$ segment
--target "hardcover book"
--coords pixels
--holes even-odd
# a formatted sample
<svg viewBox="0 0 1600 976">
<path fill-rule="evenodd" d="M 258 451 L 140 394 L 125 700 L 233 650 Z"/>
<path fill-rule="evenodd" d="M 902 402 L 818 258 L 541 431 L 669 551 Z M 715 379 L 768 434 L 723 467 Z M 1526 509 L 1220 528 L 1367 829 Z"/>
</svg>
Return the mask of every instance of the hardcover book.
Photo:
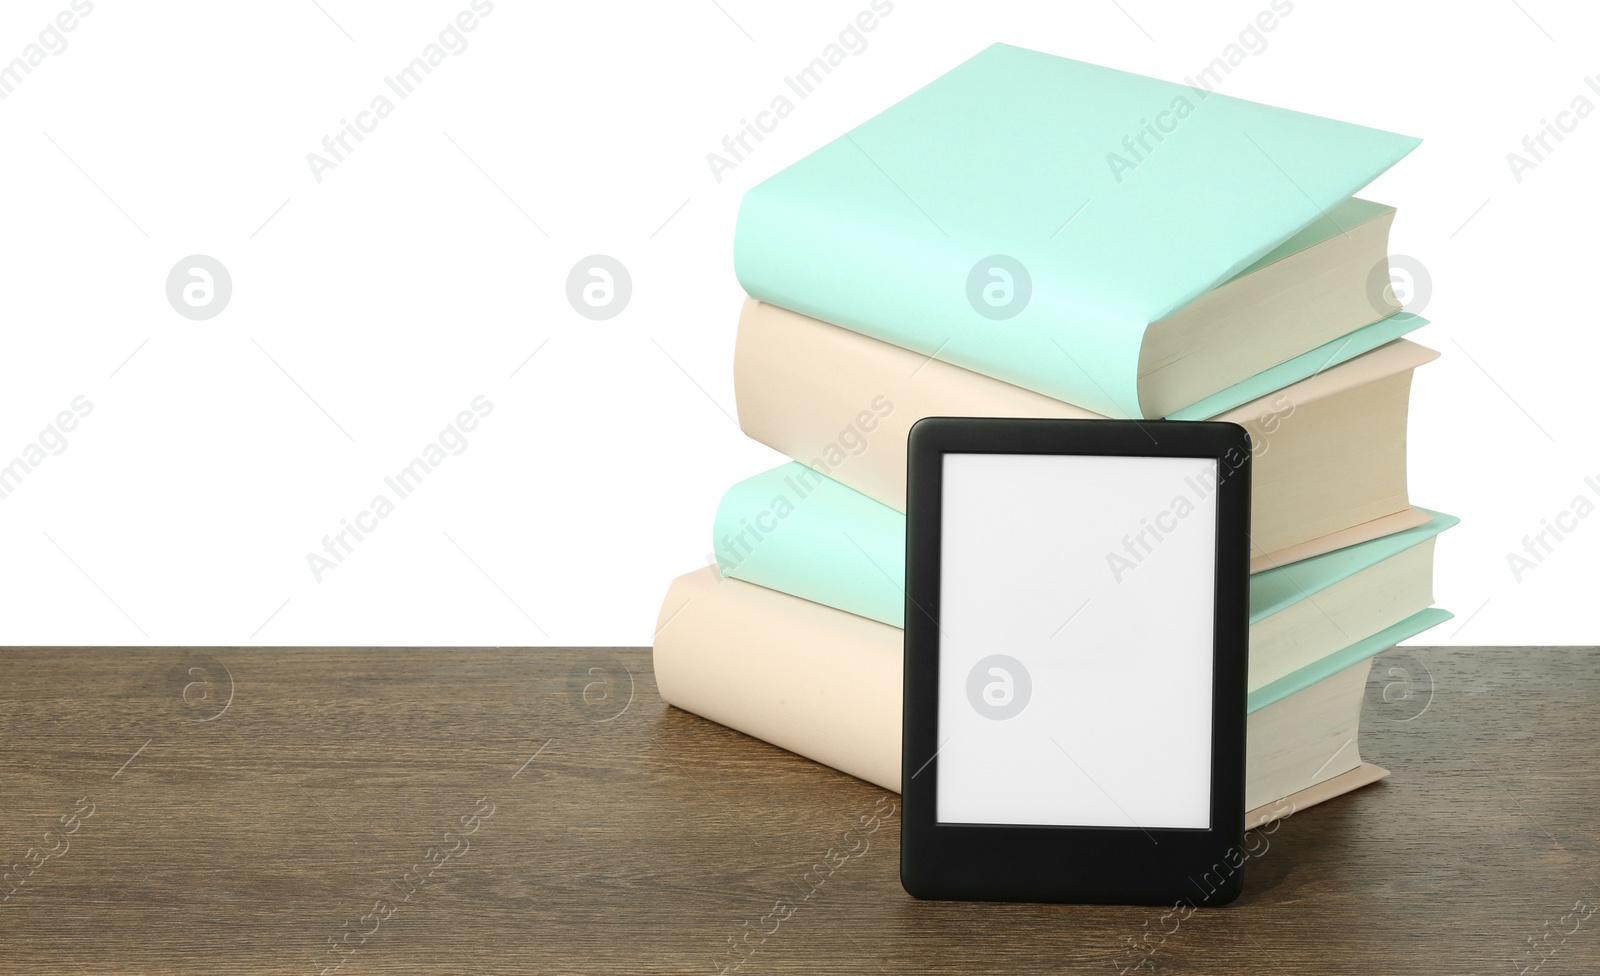
<svg viewBox="0 0 1600 976">
<path fill-rule="evenodd" d="M 716 567 L 705 567 L 675 579 L 661 608 L 653 657 L 657 685 L 665 702 L 897 792 L 901 782 L 902 630 L 892 626 L 718 574 Z M 1254 811 L 1362 766 L 1355 740 L 1370 658 L 1452 616 L 1446 611 L 1430 608 L 1249 694 L 1246 808 Z"/>
<path fill-rule="evenodd" d="M 735 265 L 739 281 L 752 296 L 1112 417 L 1163 417 L 1395 312 L 1373 212 L 1341 210 L 1341 204 L 1419 144 L 1415 139 L 997 43 L 890 108 L 751 189 L 744 197 L 736 228 Z M 1303 274 L 1274 275 L 1257 263 L 1319 221 L 1345 259 L 1332 257 L 1320 286 Z M 1312 315 L 1299 313 L 1298 305 L 1323 291 L 1333 293 Z M 1310 375 L 1318 366 L 1302 363 L 1286 381 Z"/>
<path fill-rule="evenodd" d="M 901 511 L 905 504 L 906 437 L 914 422 L 928 416 L 1095 418 L 1088 410 L 768 304 L 748 301 L 741 315 L 735 353 L 735 388 L 739 421 L 746 433 L 821 473 Z M 1338 534 L 1343 546 L 1428 521 L 1410 508 L 1406 486 L 1406 427 L 1412 372 L 1439 354 L 1403 338 L 1336 365 L 1329 365 L 1285 387 L 1267 386 L 1242 403 L 1205 418 L 1239 423 L 1249 431 L 1253 443 L 1252 558 L 1263 568 L 1323 551 L 1315 542 Z M 1402 314 L 1378 324 L 1385 327 L 1415 317 Z"/>
<path fill-rule="evenodd" d="M 721 574 L 894 626 L 904 626 L 906 516 L 793 462 L 738 482 L 726 492 L 716 512 L 712 548 Z M 1265 569 L 1250 578 L 1249 688 L 1253 691 L 1433 605 L 1434 538 L 1460 521 L 1456 517 L 1423 509 L 1426 523 L 1299 561 Z M 1106 573 L 1118 581 L 1137 571 L 1141 545 L 1130 537 L 1124 550 L 1105 552 Z"/>
</svg>

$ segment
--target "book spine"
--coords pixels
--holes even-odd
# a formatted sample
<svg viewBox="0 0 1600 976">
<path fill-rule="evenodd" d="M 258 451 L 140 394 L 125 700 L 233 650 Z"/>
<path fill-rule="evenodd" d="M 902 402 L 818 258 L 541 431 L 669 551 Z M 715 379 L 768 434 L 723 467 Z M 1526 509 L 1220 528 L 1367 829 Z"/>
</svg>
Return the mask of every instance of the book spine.
<svg viewBox="0 0 1600 976">
<path fill-rule="evenodd" d="M 724 575 L 899 627 L 903 625 L 905 516 L 794 461 L 737 483 L 724 494 L 715 517 L 713 550 Z"/>
<path fill-rule="evenodd" d="M 892 627 L 737 580 L 722 580 L 715 567 L 706 567 L 674 580 L 663 603 L 653 654 L 656 681 L 665 702 L 896 792 L 900 785 L 902 631 Z"/>
<path fill-rule="evenodd" d="M 992 245 L 949 236 L 908 198 L 893 189 L 872 190 L 872 201 L 850 211 L 827 205 L 804 178 L 794 174 L 782 174 L 746 192 L 735 229 L 735 272 L 742 286 L 753 297 L 913 351 L 923 358 L 935 355 L 971 370 L 1114 417 L 1140 417 L 1137 383 L 1141 345 L 1148 321 L 1107 295 L 1092 296 L 1093 283 L 1065 281 L 1071 267 L 1049 240 L 1018 243 L 1009 254 L 995 254 Z M 823 148 L 841 172 L 857 172 L 862 186 L 876 186 L 884 177 L 845 140 Z"/>
<path fill-rule="evenodd" d="M 906 445 L 910 427 L 925 416 L 1051 417 L 1089 420 L 1098 414 L 763 302 L 746 301 L 740 316 L 735 349 L 735 393 L 740 424 L 747 434 L 826 476 L 903 513 L 905 505 Z"/>
</svg>

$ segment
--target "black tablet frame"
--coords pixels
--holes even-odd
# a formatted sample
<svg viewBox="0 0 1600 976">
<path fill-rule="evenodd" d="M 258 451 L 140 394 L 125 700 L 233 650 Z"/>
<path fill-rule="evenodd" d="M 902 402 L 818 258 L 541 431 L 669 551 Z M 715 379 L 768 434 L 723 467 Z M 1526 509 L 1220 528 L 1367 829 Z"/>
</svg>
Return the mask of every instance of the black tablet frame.
<svg viewBox="0 0 1600 976">
<path fill-rule="evenodd" d="M 902 778 L 901 882 L 908 893 L 919 898 L 1045 902 L 1220 905 L 1233 900 L 1241 890 L 1244 837 L 1251 447 L 1248 432 L 1236 424 L 1216 422 L 960 418 L 919 420 L 909 432 Z M 949 824 L 936 821 L 940 631 L 941 533 L 944 455 L 969 453 L 1212 458 L 1219 464 L 1215 550 L 1210 825 L 1209 829 Z"/>
</svg>

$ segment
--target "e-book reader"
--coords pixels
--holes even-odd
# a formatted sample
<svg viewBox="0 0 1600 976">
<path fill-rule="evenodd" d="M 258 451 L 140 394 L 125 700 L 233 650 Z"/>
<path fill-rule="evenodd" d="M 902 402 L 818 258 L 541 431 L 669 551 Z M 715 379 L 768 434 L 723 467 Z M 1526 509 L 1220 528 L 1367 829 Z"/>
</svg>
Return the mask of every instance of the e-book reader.
<svg viewBox="0 0 1600 976">
<path fill-rule="evenodd" d="M 902 883 L 920 898 L 1111 903 L 1168 903 L 1202 894 L 1215 905 L 1237 896 L 1241 872 L 1213 870 L 1237 855 L 1243 844 L 1250 468 L 1249 435 L 1238 425 L 1217 422 L 931 418 L 916 423 L 909 435 L 904 689 Z M 1213 891 L 1218 876 L 1229 878 L 1229 890 Z"/>
</svg>

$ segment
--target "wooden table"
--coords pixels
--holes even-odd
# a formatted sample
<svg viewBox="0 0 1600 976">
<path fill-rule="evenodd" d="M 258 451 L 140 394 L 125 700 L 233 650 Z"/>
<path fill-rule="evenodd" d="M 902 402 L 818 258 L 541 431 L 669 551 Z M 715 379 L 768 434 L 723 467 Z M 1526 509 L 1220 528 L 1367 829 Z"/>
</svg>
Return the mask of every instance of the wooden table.
<svg viewBox="0 0 1600 976">
<path fill-rule="evenodd" d="M 1364 719 L 1363 755 L 1393 770 L 1391 780 L 1294 815 L 1257 839 L 1239 903 L 1182 917 L 1141 908 L 915 902 L 898 886 L 898 797 L 660 703 L 646 650 L 546 649 L 49 649 L 0 651 L 0 855 L 13 875 L 1 885 L 0 971 L 22 973 L 182 972 L 215 973 L 853 972 L 1512 973 L 1600 972 L 1600 794 L 1600 660 L 1594 649 L 1398 649 L 1378 661 Z"/>
</svg>

